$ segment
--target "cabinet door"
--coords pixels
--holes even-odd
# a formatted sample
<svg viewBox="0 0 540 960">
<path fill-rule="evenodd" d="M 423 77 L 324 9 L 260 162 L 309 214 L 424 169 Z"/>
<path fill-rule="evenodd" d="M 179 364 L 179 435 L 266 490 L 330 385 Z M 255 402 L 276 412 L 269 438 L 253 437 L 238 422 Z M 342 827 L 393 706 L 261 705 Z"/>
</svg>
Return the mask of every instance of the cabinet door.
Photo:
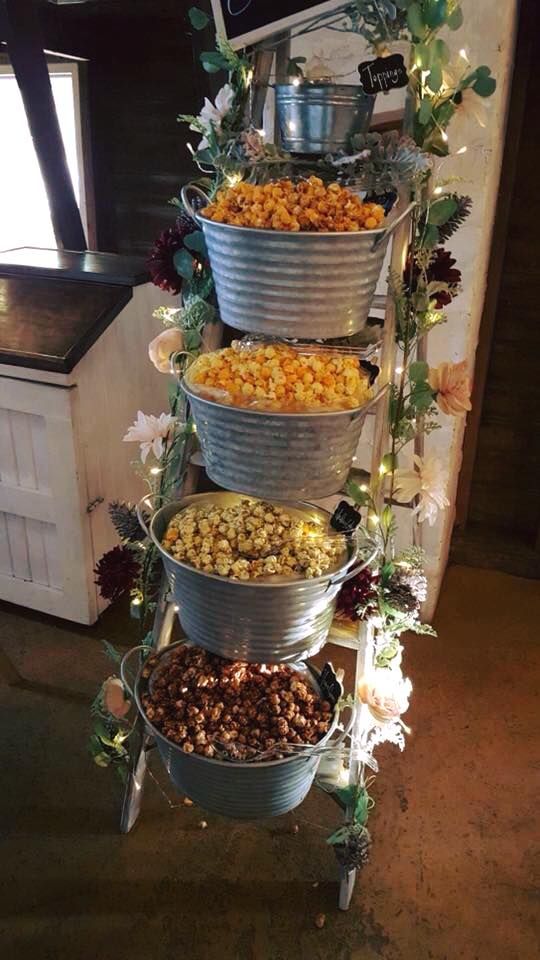
<svg viewBox="0 0 540 960">
<path fill-rule="evenodd" d="M 71 394 L 74 389 L 0 377 L 0 598 L 82 623 L 91 623 L 95 618 L 95 588 L 92 582 L 88 518 L 85 510 L 86 500 L 81 489 L 74 447 L 71 408 Z"/>
</svg>

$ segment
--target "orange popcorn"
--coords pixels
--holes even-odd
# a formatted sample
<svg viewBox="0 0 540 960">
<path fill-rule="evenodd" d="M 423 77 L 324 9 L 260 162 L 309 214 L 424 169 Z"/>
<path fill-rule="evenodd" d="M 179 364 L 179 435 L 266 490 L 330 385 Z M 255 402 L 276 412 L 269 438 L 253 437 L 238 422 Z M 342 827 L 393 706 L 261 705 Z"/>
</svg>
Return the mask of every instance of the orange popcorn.
<svg viewBox="0 0 540 960">
<path fill-rule="evenodd" d="M 187 379 L 191 386 L 210 397 L 215 396 L 219 401 L 237 406 L 247 406 L 272 411 L 294 412 L 354 409 L 365 404 L 371 395 L 368 378 L 360 366 L 357 358 L 341 354 L 325 353 L 303 354 L 284 344 L 246 346 L 235 340 L 231 347 L 201 355 L 189 370 Z"/>
<path fill-rule="evenodd" d="M 259 186 L 246 182 L 219 191 L 214 202 L 204 208 L 203 215 L 212 221 L 240 226 L 295 232 L 303 231 L 320 232 L 347 232 L 377 229 L 384 219 L 384 210 L 379 204 L 365 203 L 357 195 L 335 183 L 325 186 L 321 179 L 312 175 L 309 179 L 294 183 L 290 180 L 284 179 Z"/>
</svg>

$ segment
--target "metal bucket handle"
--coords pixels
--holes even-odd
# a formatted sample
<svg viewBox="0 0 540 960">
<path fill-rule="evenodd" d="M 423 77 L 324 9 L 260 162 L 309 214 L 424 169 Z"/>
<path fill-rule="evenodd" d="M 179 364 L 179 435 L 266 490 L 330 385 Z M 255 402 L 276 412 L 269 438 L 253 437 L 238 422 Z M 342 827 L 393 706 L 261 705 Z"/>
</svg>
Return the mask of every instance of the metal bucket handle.
<svg viewBox="0 0 540 960">
<path fill-rule="evenodd" d="M 146 521 L 144 517 L 143 510 L 144 506 L 155 512 L 157 508 L 152 505 L 151 500 L 160 500 L 164 502 L 160 505 L 163 505 L 168 502 L 171 502 L 169 497 L 162 496 L 158 494 L 146 494 L 136 505 L 135 509 L 138 521 L 145 534 L 148 539 L 151 539 L 151 535 Z"/>
<path fill-rule="evenodd" d="M 196 220 L 200 210 L 194 208 L 190 199 L 190 193 L 194 193 L 199 199 L 204 201 L 203 206 L 206 206 L 209 202 L 209 197 L 202 189 L 195 184 L 190 183 L 182 187 L 181 192 L 181 199 L 185 209 L 192 218 Z"/>
<path fill-rule="evenodd" d="M 372 553 L 365 559 L 358 563 L 354 563 L 358 555 L 359 547 L 358 540 L 356 540 L 355 547 L 348 565 L 341 571 L 331 578 L 328 583 L 327 590 L 337 585 L 341 585 L 351 579 L 367 567 L 377 555 L 378 549 L 377 545 L 371 541 L 373 548 Z"/>
<path fill-rule="evenodd" d="M 136 651 L 147 650 L 149 649 L 147 645 L 140 644 L 127 651 L 123 657 L 120 664 L 120 675 L 123 685 L 128 691 L 132 699 L 136 698 L 133 690 L 127 678 L 126 670 L 129 661 L 131 657 Z"/>
<path fill-rule="evenodd" d="M 375 252 L 382 244 L 387 242 L 392 234 L 400 223 L 408 216 L 417 205 L 417 201 L 412 201 L 398 217 L 381 233 L 373 241 L 371 248 L 371 252 Z"/>
</svg>

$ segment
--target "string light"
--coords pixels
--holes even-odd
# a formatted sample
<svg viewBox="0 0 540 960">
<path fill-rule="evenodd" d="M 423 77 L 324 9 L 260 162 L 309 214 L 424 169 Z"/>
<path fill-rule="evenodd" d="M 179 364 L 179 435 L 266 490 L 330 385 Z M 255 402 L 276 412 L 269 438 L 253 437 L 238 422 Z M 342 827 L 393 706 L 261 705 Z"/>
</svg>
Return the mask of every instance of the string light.
<svg viewBox="0 0 540 960">
<path fill-rule="evenodd" d="M 253 78 L 254 73 L 253 69 L 250 69 L 247 74 L 246 81 L 247 86 L 251 85 Z"/>
<path fill-rule="evenodd" d="M 236 186 L 242 180 L 242 176 L 238 173 L 228 174 L 226 178 L 229 186 L 232 187 Z"/>
<path fill-rule="evenodd" d="M 377 514 L 372 514 L 369 518 L 370 522 L 375 526 L 378 524 L 379 520 Z"/>
<path fill-rule="evenodd" d="M 439 195 L 442 193 L 443 189 L 441 186 L 436 186 L 438 187 L 435 187 L 433 192 L 435 195 Z"/>
<path fill-rule="evenodd" d="M 457 155 L 461 155 L 466 153 L 467 151 L 467 146 L 465 145 L 458 150 L 456 152 Z"/>
<path fill-rule="evenodd" d="M 292 79 L 292 85 L 297 86 L 299 86 L 301 82 L 300 78 L 296 77 Z"/>
<path fill-rule="evenodd" d="M 443 130 L 441 130 L 441 135 L 442 139 L 444 142 L 448 142 L 448 137 L 447 133 Z"/>
<path fill-rule="evenodd" d="M 360 487 L 360 489 L 362 492 L 366 492 L 368 491 L 368 487 L 366 484 L 362 484 Z"/>
<path fill-rule="evenodd" d="M 400 377 L 403 372 L 403 367 L 401 366 L 396 366 L 395 370 L 395 374 Z"/>
<path fill-rule="evenodd" d="M 162 473 L 162 469 L 156 466 L 154 466 L 150 469 L 150 473 L 155 476 L 156 476 Z"/>
<path fill-rule="evenodd" d="M 459 56 L 462 57 L 468 64 L 469 60 L 466 51 L 463 47 L 459 52 Z"/>
<path fill-rule="evenodd" d="M 387 473 L 387 466 L 386 468 L 385 464 L 381 463 L 379 467 L 379 474 L 382 476 Z"/>
</svg>

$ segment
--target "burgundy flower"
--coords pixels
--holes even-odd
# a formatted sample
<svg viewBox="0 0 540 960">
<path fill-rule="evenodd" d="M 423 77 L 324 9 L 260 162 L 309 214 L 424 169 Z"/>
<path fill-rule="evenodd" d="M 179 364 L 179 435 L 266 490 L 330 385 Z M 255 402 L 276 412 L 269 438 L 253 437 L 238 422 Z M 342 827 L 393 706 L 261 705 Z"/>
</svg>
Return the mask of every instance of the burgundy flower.
<svg viewBox="0 0 540 960">
<path fill-rule="evenodd" d="M 433 250 L 431 259 L 426 272 L 428 283 L 434 281 L 447 283 L 451 289 L 447 291 L 440 291 L 433 295 L 435 306 L 439 310 L 450 303 L 457 294 L 457 288 L 461 280 L 461 270 L 453 268 L 456 261 L 444 248 L 440 247 Z M 412 293 L 416 292 L 420 270 L 418 266 L 414 263 L 412 278 Z M 410 252 L 404 270 L 404 282 L 408 286 L 410 269 Z"/>
<path fill-rule="evenodd" d="M 101 557 L 94 570 L 96 577 L 95 582 L 98 586 L 102 597 L 108 600 L 115 601 L 131 588 L 139 574 L 140 565 L 135 553 L 127 546 L 116 546 Z"/>
<path fill-rule="evenodd" d="M 337 614 L 354 621 L 366 619 L 377 611 L 377 593 L 378 575 L 367 568 L 343 585 L 337 599 Z"/>
<path fill-rule="evenodd" d="M 176 295 L 180 293 L 182 286 L 182 277 L 177 273 L 174 263 L 174 256 L 178 250 L 182 249 L 184 245 L 184 237 L 198 229 L 195 221 L 184 213 L 177 218 L 175 225 L 164 230 L 157 239 L 148 257 L 147 266 L 150 273 L 152 282 L 161 289 Z"/>
</svg>

